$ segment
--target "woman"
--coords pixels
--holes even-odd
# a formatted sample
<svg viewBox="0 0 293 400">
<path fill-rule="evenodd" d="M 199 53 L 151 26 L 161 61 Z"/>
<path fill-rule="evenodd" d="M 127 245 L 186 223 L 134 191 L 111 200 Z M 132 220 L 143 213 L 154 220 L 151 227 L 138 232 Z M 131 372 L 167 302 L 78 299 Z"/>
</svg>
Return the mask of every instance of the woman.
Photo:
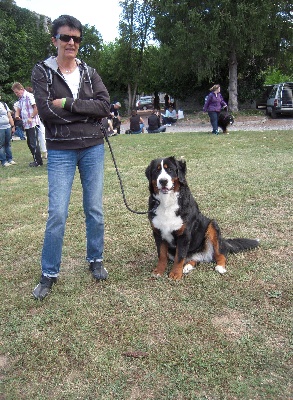
<svg viewBox="0 0 293 400">
<path fill-rule="evenodd" d="M 132 134 L 135 134 L 144 133 L 144 129 L 143 131 L 144 126 L 144 122 L 142 118 L 138 115 L 136 110 L 132 110 L 132 114 L 130 118 L 130 130 Z"/>
<path fill-rule="evenodd" d="M 222 108 L 226 108 L 227 106 L 220 92 L 220 85 L 216 83 L 210 90 L 211 93 L 208 95 L 204 106 L 203 111 L 208 112 L 213 131 L 211 132 L 217 135 L 219 134 L 218 127 L 219 114 Z"/>
<path fill-rule="evenodd" d="M 51 57 L 35 66 L 32 72 L 32 81 L 38 110 L 45 127 L 48 157 L 49 213 L 46 227 L 41 260 L 42 272 L 40 281 L 33 291 L 34 298 L 41 300 L 49 293 L 59 274 L 63 240 L 71 191 L 76 169 L 78 166 L 83 192 L 83 207 L 85 215 L 86 233 L 86 259 L 89 263 L 89 268 L 95 280 L 106 280 L 109 274 L 103 265 L 104 233 L 104 222 L 102 204 L 104 165 L 104 140 L 99 121 L 110 114 L 110 100 L 108 92 L 96 70 L 88 66 L 76 57 L 82 40 L 82 24 L 75 18 L 68 15 L 63 15 L 52 22 L 52 41 L 57 50 L 57 57 Z"/>
<path fill-rule="evenodd" d="M 16 164 L 16 162 L 12 159 L 11 142 L 11 135 L 15 130 L 14 122 L 9 109 L 6 103 L 2 101 L 0 95 L 0 161 L 2 166 L 5 167 Z"/>
</svg>

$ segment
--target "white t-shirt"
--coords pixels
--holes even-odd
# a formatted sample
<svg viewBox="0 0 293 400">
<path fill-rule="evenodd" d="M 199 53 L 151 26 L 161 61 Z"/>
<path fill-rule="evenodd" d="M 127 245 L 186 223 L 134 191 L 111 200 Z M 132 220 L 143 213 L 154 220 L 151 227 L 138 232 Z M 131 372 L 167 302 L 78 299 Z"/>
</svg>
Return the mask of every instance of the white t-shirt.
<svg viewBox="0 0 293 400">
<path fill-rule="evenodd" d="M 72 73 L 68 74 L 63 74 L 64 78 L 68 85 L 71 90 L 74 99 L 78 98 L 77 97 L 79 87 L 80 83 L 80 75 L 79 68 L 76 68 Z"/>
<path fill-rule="evenodd" d="M 9 109 L 7 105 L 1 101 L 0 102 L 0 129 L 7 129 L 11 127 L 9 122 L 8 113 Z"/>
</svg>

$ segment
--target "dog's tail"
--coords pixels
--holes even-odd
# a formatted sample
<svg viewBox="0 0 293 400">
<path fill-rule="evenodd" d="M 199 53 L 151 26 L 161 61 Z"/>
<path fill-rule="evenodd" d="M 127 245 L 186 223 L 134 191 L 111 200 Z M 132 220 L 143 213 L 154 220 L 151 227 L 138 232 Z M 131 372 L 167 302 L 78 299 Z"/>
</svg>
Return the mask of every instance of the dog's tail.
<svg viewBox="0 0 293 400">
<path fill-rule="evenodd" d="M 259 240 L 255 239 L 240 238 L 237 238 L 233 239 L 224 239 L 224 240 L 226 247 L 228 253 L 236 253 L 248 250 L 253 249 L 259 246 Z"/>
</svg>

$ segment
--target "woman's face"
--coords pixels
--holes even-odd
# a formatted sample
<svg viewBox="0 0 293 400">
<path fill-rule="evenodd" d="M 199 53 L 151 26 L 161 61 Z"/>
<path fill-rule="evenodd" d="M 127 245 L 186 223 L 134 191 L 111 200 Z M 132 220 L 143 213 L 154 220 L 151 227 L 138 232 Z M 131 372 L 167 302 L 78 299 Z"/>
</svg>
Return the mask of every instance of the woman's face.
<svg viewBox="0 0 293 400">
<path fill-rule="evenodd" d="M 58 33 L 57 37 L 52 37 L 52 41 L 54 45 L 57 49 L 58 57 L 63 58 L 72 58 L 72 59 L 76 58 L 80 45 L 81 44 L 75 41 L 79 41 L 80 35 L 81 37 L 80 31 L 75 29 L 71 29 L 67 26 L 63 26 L 58 29 Z"/>
</svg>

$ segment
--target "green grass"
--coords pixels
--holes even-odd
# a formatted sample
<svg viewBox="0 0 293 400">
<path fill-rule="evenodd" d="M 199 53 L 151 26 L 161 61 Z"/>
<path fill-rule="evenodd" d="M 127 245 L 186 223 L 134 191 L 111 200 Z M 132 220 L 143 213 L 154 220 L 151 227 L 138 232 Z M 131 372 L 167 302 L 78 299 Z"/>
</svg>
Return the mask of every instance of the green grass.
<svg viewBox="0 0 293 400">
<path fill-rule="evenodd" d="M 17 141 L 12 143 L 13 154 L 18 165 L 0 169 L 1 223 L 1 306 L 1 350 L 0 359 L 2 400 L 37 399 L 160 400 L 247 399 L 283 400 L 292 398 L 292 371 L 290 363 L 290 341 L 292 294 L 292 131 L 271 131 L 267 132 L 234 132 L 227 136 L 202 133 L 169 133 L 154 135 L 122 135 L 110 139 L 123 181 L 126 197 L 130 207 L 139 211 L 147 210 L 148 185 L 144 172 L 151 159 L 163 156 L 184 157 L 187 163 L 189 185 L 203 213 L 218 220 L 224 237 L 242 236 L 261 239 L 261 247 L 254 251 L 228 256 L 228 273 L 222 276 L 213 271 L 213 264 L 203 264 L 177 284 L 166 277 L 158 280 L 151 279 L 151 272 L 156 263 L 156 251 L 147 216 L 133 214 L 126 210 L 110 153 L 106 151 L 104 199 L 105 227 L 105 264 L 109 272 L 109 281 L 94 283 L 85 264 L 85 234 L 79 177 L 75 178 L 65 237 L 60 278 L 49 297 L 42 302 L 35 302 L 30 293 L 40 277 L 40 258 L 47 211 L 47 187 L 46 168 L 27 168 L 31 158 L 25 142 Z"/>
</svg>

